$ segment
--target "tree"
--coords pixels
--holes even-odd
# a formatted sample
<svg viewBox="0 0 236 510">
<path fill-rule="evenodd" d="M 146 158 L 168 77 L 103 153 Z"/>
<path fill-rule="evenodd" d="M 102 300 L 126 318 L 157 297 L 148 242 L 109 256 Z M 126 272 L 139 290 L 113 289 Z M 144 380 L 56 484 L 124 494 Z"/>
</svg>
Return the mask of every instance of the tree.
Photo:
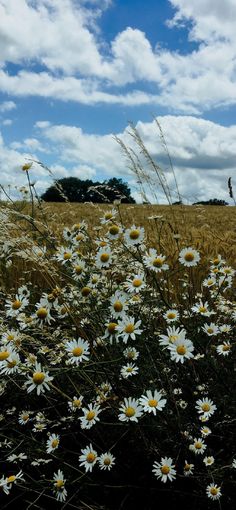
<svg viewBox="0 0 236 510">
<path fill-rule="evenodd" d="M 210 199 L 206 201 L 201 201 L 193 203 L 193 205 L 206 205 L 221 206 L 225 206 L 229 204 L 224 200 L 219 199 L 215 198 L 214 199 Z"/>
<path fill-rule="evenodd" d="M 73 177 L 69 177 L 67 178 L 59 179 L 42 194 L 41 198 L 47 202 L 64 202 L 67 200 L 70 202 L 98 202 L 96 203 L 112 202 L 117 199 L 124 203 L 135 203 L 135 200 L 131 197 L 131 192 L 127 184 L 122 179 L 112 178 L 101 183 L 90 180 L 83 180 Z"/>
</svg>

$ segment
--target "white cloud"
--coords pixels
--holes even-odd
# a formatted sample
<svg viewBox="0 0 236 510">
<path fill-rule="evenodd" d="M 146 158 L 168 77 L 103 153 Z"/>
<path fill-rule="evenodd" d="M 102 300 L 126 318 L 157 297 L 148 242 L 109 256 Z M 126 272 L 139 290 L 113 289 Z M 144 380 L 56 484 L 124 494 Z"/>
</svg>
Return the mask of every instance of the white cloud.
<svg viewBox="0 0 236 510">
<path fill-rule="evenodd" d="M 0 104 L 0 113 L 3 113 L 8 112 L 16 108 L 16 104 L 12 101 L 5 101 L 1 103 Z"/>
<path fill-rule="evenodd" d="M 173 17 L 169 22 L 169 26 L 185 24 L 189 32 L 189 38 L 198 43 L 195 50 L 185 54 L 162 49 L 158 38 L 154 49 L 145 34 L 137 28 L 128 27 L 116 35 L 111 43 L 105 43 L 99 30 L 99 18 L 103 10 L 109 6 L 110 2 L 66 0 L 0 0 L 0 58 L 2 65 L 0 72 L 0 91 L 18 96 L 35 96 L 48 97 L 65 101 L 69 100 L 92 105 L 98 103 L 131 105 L 152 104 L 167 107 L 173 111 L 198 114 L 213 107 L 228 106 L 236 103 L 236 38 L 235 23 L 236 5 L 234 0 L 169 0 L 175 10 Z M 15 74 L 7 72 L 7 62 L 12 62 L 21 66 L 21 70 Z M 35 72 L 35 63 L 45 67 L 43 71 Z M 152 93 L 147 92 L 144 86 L 148 83 L 152 85 Z M 129 83 L 129 92 L 124 88 Z"/>
<path fill-rule="evenodd" d="M 2 125 L 4 126 L 8 126 L 12 125 L 13 122 L 12 119 L 6 119 L 2 121 Z"/>
</svg>

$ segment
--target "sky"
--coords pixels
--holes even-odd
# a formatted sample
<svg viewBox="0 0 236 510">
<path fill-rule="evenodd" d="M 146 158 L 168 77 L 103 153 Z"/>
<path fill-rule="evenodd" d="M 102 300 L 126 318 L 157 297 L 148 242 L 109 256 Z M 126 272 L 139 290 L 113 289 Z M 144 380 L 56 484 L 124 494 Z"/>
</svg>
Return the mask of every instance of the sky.
<svg viewBox="0 0 236 510">
<path fill-rule="evenodd" d="M 139 181 L 117 141 L 117 137 L 140 158 L 143 167 L 153 181 L 154 194 L 147 188 L 147 197 L 151 202 L 166 203 L 166 198 L 150 167 L 146 163 L 131 133 L 130 123 L 135 127 L 153 160 L 158 164 L 170 189 L 172 201 L 178 200 L 174 173 L 182 200 L 187 204 L 212 198 L 224 199 L 231 205 L 227 184 L 230 176 L 236 193 L 236 35 L 235 27 L 236 0 L 11 0 L 0 0 L 0 183 L 15 196 L 26 183 L 26 177 L 20 166 L 32 160 L 31 178 L 40 194 L 52 184 L 53 180 L 71 176 L 100 182 L 113 177 L 121 178 L 129 184 L 133 196 L 138 202 L 142 201 Z M 164 136 L 164 147 L 158 124 Z M 171 158 L 171 167 L 165 146 Z"/>
</svg>

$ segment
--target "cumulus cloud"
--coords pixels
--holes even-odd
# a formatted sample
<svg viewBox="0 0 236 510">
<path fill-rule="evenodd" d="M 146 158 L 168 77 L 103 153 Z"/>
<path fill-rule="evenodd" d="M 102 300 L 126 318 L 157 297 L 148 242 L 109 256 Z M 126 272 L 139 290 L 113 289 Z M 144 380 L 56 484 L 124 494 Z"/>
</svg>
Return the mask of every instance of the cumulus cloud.
<svg viewBox="0 0 236 510">
<path fill-rule="evenodd" d="M 153 48 L 145 33 L 136 28 L 127 27 L 115 36 L 110 43 L 104 41 L 102 33 L 99 29 L 99 19 L 104 9 L 108 8 L 111 2 L 68 0 L 0 0 L 0 91 L 18 96 L 32 95 L 79 102 L 85 104 L 101 103 L 131 105 L 152 104 L 164 106 L 173 111 L 198 114 L 211 108 L 224 105 L 228 106 L 236 103 L 236 40 L 235 23 L 236 5 L 234 0 L 169 0 L 174 9 L 173 16 L 168 22 L 169 29 L 185 25 L 189 33 L 189 39 L 196 42 L 196 49 L 186 54 L 161 48 L 161 41 L 157 40 Z M 20 70 L 15 73 L 8 71 L 8 62 L 20 65 Z M 151 83 L 152 94 L 144 87 Z M 35 72 L 35 63 L 40 65 L 40 71 Z"/>
<path fill-rule="evenodd" d="M 16 108 L 16 104 L 12 101 L 5 101 L 1 103 L 0 104 L 0 113 L 3 113 L 8 112 Z"/>
<path fill-rule="evenodd" d="M 160 117 L 150 122 L 138 122 L 136 128 L 153 160 L 160 166 L 171 191 L 173 201 L 178 199 L 174 178 L 156 120 L 160 124 L 173 165 L 179 190 L 185 202 L 190 202 L 212 198 L 220 198 L 230 202 L 227 187 L 227 179 L 235 174 L 236 125 L 225 127 L 210 121 L 190 116 L 169 116 Z M 35 125 L 36 135 L 34 140 L 38 140 L 39 147 L 50 147 L 53 156 L 57 163 L 51 166 L 52 175 L 44 168 L 38 166 L 32 171 L 32 175 L 36 180 L 41 191 L 51 184 L 52 178 L 59 178 L 73 176 L 83 179 L 101 180 L 116 176 L 122 178 L 129 183 L 136 197 L 140 197 L 138 179 L 130 169 L 126 158 L 113 134 L 99 135 L 85 133 L 80 127 L 61 125 L 54 125 L 46 121 L 40 121 Z M 26 158 L 39 159 L 35 142 L 35 156 L 24 151 L 25 143 L 11 147 L 6 147 L 1 137 L 0 164 L 4 171 L 6 184 L 8 179 L 12 182 L 17 178 L 17 182 L 23 184 L 24 175 L 18 170 Z M 125 146 L 135 151 L 141 161 L 146 173 L 151 177 L 153 191 L 155 187 L 156 199 L 161 203 L 167 202 L 153 170 L 146 163 L 133 139 L 130 135 L 130 126 L 116 136 L 124 142 Z M 147 188 L 150 200 L 155 201 L 154 194 Z"/>
</svg>

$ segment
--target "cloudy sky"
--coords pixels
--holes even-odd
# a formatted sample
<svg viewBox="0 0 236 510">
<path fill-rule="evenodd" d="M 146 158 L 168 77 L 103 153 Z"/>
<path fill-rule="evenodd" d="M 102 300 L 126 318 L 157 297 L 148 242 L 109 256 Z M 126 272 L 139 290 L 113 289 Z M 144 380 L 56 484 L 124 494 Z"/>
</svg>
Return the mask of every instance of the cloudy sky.
<svg viewBox="0 0 236 510">
<path fill-rule="evenodd" d="M 175 172 L 180 192 L 185 203 L 216 197 L 233 203 L 228 194 L 227 181 L 230 176 L 236 189 L 236 35 L 235 27 L 236 0 L 13 0 L 0 0 L 0 183 L 5 186 L 25 185 L 25 176 L 20 166 L 30 159 L 40 161 L 50 168 L 55 179 L 70 176 L 99 181 L 119 176 L 130 184 L 135 198 L 139 199 L 139 186 L 116 140 L 115 135 L 139 154 L 130 134 L 130 121 L 135 125 L 150 154 L 161 167 L 171 189 L 173 200 L 177 199 L 174 180 L 155 119 L 160 123 Z M 31 173 L 40 194 L 53 182 L 46 169 L 34 163 Z M 155 188 L 158 203 L 165 203 L 165 198 L 157 184 Z"/>
</svg>

